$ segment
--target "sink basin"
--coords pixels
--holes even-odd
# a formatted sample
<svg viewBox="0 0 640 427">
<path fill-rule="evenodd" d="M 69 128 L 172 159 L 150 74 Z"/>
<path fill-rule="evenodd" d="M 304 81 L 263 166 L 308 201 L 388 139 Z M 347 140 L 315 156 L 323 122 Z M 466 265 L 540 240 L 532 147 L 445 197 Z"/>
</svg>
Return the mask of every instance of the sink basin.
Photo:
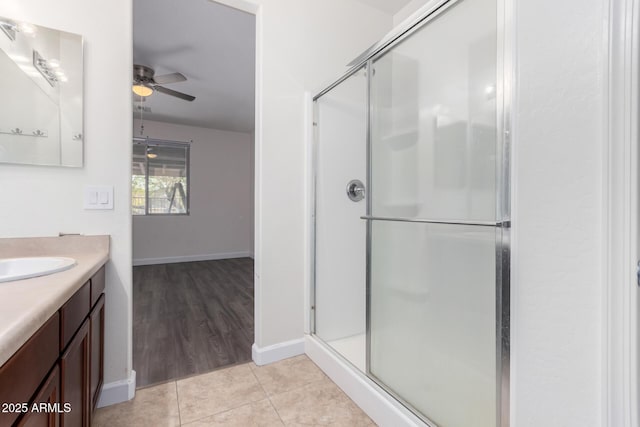
<svg viewBox="0 0 640 427">
<path fill-rule="evenodd" d="M 16 258 L 0 259 L 0 282 L 5 282 L 23 279 L 52 274 L 69 269 L 76 265 L 75 259 L 64 257 L 25 257 L 23 258 Z"/>
</svg>

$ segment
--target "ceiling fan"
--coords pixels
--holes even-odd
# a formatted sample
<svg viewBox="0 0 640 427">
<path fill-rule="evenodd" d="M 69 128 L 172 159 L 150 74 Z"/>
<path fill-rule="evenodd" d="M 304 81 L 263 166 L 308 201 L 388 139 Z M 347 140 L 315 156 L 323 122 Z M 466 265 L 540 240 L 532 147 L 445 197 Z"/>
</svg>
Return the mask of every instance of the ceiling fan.
<svg viewBox="0 0 640 427">
<path fill-rule="evenodd" d="M 146 97 L 151 95 L 155 91 L 179 98 L 190 102 L 196 99 L 195 97 L 190 95 L 167 88 L 160 85 L 186 81 L 187 79 L 182 73 L 174 73 L 157 76 L 155 76 L 155 72 L 152 68 L 137 64 L 133 66 L 133 81 L 132 90 L 142 101 Z"/>
</svg>

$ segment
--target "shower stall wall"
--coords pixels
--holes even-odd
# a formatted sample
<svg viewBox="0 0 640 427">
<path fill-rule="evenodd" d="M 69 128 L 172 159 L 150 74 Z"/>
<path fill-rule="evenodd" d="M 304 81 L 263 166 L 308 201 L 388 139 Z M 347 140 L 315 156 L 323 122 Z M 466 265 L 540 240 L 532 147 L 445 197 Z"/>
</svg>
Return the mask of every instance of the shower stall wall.
<svg viewBox="0 0 640 427">
<path fill-rule="evenodd" d="M 314 267 L 311 333 L 430 426 L 508 426 L 509 258 L 508 147 L 505 140 L 504 61 L 497 0 L 444 0 L 417 24 L 375 48 L 346 75 L 314 98 Z"/>
<path fill-rule="evenodd" d="M 316 138 L 324 143 L 317 144 L 315 155 L 315 192 L 316 196 L 315 211 L 316 222 L 315 243 L 315 281 L 323 285 L 315 287 L 315 334 L 341 353 L 345 358 L 361 371 L 365 371 L 366 353 L 365 341 L 366 323 L 366 223 L 359 218 L 367 214 L 365 198 L 355 203 L 347 195 L 347 184 L 353 181 L 366 182 L 367 101 L 367 80 L 366 66 L 355 72 L 315 103 Z M 320 129 L 319 120 L 324 124 Z"/>
</svg>

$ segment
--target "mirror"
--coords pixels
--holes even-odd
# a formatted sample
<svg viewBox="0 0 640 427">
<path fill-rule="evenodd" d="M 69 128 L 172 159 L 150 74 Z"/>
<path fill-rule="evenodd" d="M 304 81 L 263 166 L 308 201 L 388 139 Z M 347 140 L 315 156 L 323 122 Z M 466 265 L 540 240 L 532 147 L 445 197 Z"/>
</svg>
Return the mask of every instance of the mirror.
<svg viewBox="0 0 640 427">
<path fill-rule="evenodd" d="M 83 51 L 82 36 L 1 17 L 0 19 L 0 162 L 7 163 L 76 167 L 83 167 Z"/>
</svg>

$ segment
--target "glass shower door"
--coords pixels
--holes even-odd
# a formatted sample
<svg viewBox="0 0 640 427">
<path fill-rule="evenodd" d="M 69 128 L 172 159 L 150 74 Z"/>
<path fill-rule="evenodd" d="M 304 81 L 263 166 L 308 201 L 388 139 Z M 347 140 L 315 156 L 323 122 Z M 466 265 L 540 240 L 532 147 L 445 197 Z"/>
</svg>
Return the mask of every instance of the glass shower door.
<svg viewBox="0 0 640 427">
<path fill-rule="evenodd" d="M 368 231 L 368 374 L 389 392 L 440 427 L 475 426 L 496 426 L 497 390 L 496 282 L 496 199 L 496 9 L 494 0 L 460 0 L 405 39 L 372 60 L 371 94 L 370 183 L 367 219 Z"/>
</svg>

